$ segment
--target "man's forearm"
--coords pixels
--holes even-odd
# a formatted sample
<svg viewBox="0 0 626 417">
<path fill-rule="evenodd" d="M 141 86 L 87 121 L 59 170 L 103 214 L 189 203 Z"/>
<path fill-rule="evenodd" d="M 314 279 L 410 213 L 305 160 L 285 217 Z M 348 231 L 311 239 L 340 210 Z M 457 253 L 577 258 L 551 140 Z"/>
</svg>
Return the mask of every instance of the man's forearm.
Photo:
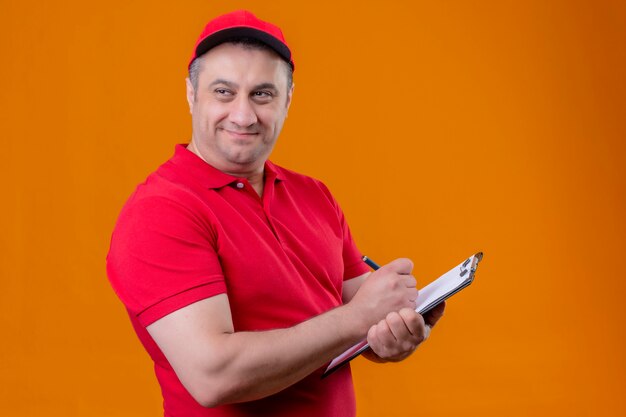
<svg viewBox="0 0 626 417">
<path fill-rule="evenodd" d="M 255 400 L 278 392 L 299 381 L 326 363 L 364 337 L 370 324 L 355 316 L 348 306 L 342 306 L 290 328 L 256 332 L 238 332 L 220 335 L 218 343 L 210 343 L 220 351 L 207 352 L 207 363 L 204 375 L 205 391 L 214 393 L 214 398 L 207 402 L 209 406 L 227 403 Z"/>
<path fill-rule="evenodd" d="M 221 404 L 254 400 L 273 394 L 297 382 L 363 338 L 371 327 L 392 311 L 398 311 L 405 307 L 414 308 L 414 301 L 418 294 L 415 288 L 415 278 L 407 274 L 412 268 L 412 262 L 405 260 L 397 260 L 370 275 L 348 303 L 289 328 L 254 332 L 235 332 L 227 294 L 222 294 L 197 302 L 171 313 L 148 326 L 148 331 L 172 366 L 183 385 L 200 404 L 207 406 L 216 406 Z"/>
</svg>

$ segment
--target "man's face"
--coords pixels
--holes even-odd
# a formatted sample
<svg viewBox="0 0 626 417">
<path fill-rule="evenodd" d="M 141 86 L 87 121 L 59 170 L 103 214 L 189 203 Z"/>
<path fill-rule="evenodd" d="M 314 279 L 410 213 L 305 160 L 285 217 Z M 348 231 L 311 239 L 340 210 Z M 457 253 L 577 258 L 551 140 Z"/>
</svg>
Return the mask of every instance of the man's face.
<svg viewBox="0 0 626 417">
<path fill-rule="evenodd" d="M 192 145 L 202 158 L 219 170 L 236 175 L 260 171 L 269 156 L 280 132 L 290 104 L 293 89 L 287 90 L 286 63 L 271 51 L 245 48 L 245 46 L 225 43 L 214 48 L 203 55 L 196 91 L 187 79 L 187 99 L 189 103 L 193 126 Z"/>
</svg>

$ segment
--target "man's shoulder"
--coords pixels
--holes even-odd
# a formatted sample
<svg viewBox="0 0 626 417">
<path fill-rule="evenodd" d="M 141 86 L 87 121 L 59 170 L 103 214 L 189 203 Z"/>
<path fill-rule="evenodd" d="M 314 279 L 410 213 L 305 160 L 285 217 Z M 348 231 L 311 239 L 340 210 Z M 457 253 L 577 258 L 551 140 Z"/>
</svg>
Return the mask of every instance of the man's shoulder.
<svg viewBox="0 0 626 417">
<path fill-rule="evenodd" d="M 120 217 L 126 216 L 143 217 L 146 212 L 196 212 L 204 206 L 199 195 L 201 188 L 188 178 L 184 177 L 174 165 L 171 159 L 165 162 L 146 177 L 144 181 L 138 184 L 126 201 L 120 213 Z"/>
</svg>

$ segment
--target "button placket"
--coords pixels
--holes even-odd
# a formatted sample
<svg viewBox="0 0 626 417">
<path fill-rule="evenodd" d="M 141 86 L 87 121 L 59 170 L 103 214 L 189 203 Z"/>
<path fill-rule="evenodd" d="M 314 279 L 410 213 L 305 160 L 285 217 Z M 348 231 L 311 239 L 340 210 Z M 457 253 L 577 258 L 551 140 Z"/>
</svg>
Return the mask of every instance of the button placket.
<svg viewBox="0 0 626 417">
<path fill-rule="evenodd" d="M 261 197 L 256 193 L 245 179 L 238 179 L 231 185 L 247 194 L 248 197 L 253 199 L 258 205 L 256 210 L 260 210 L 268 227 L 277 240 L 282 246 L 282 241 L 279 236 L 270 214 L 269 205 L 269 199 L 271 196 L 273 189 L 272 184 L 264 190 L 265 192 L 263 197 Z"/>
<path fill-rule="evenodd" d="M 266 182 L 263 195 L 262 202 L 262 209 L 265 215 L 268 224 L 274 235 L 279 243 L 283 246 L 284 244 L 283 240 L 280 237 L 271 215 L 270 203 L 273 198 L 275 189 L 275 178 L 266 178 Z"/>
</svg>

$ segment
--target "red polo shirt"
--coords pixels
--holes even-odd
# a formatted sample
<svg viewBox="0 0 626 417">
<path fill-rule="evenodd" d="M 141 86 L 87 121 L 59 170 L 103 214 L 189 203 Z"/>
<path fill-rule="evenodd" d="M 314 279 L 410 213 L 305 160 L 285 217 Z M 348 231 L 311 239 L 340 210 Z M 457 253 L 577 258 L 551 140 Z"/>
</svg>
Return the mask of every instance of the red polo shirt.
<svg viewBox="0 0 626 417">
<path fill-rule="evenodd" d="M 289 327 L 341 305 L 342 281 L 365 273 L 369 270 L 362 262 L 342 212 L 326 187 L 316 180 L 266 162 L 264 193 L 261 199 L 246 179 L 230 176 L 211 166 L 179 144 L 172 158 L 140 184 L 123 208 L 113 234 L 107 265 L 110 282 L 127 309 L 138 336 L 155 363 L 155 371 L 162 389 L 166 416 L 246 416 L 251 415 L 293 416 L 355 416 L 355 405 L 350 369 L 346 367 L 324 380 L 320 379 L 321 370 L 279 393 L 261 400 L 212 408 L 203 408 L 188 394 L 145 327 L 172 312 L 202 299 L 226 292 L 229 298 L 235 331 L 272 329 Z"/>
</svg>

